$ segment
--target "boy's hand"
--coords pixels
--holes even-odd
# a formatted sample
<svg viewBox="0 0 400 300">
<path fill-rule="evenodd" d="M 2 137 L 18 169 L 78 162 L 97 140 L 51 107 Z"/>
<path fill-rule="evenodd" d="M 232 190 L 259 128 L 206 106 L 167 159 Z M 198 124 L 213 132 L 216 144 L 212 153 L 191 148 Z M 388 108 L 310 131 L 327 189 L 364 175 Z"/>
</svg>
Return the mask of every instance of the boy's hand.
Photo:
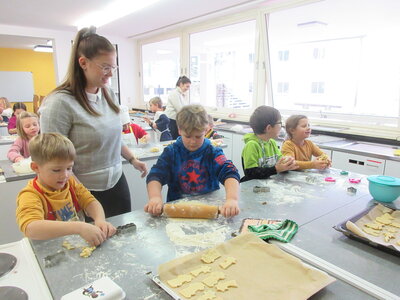
<svg viewBox="0 0 400 300">
<path fill-rule="evenodd" d="M 322 170 L 328 168 L 329 164 L 329 162 L 324 160 L 319 160 L 317 159 L 313 161 L 313 167 L 314 169 L 318 169 Z"/>
<path fill-rule="evenodd" d="M 104 242 L 106 238 L 106 234 L 98 227 L 89 223 L 81 222 L 80 226 L 79 235 L 87 242 L 92 246 L 97 246 Z"/>
<path fill-rule="evenodd" d="M 299 167 L 296 163 L 294 158 L 289 156 L 285 156 L 287 157 L 282 157 L 275 166 L 277 173 L 283 172 L 285 171 L 298 169 Z"/>
<path fill-rule="evenodd" d="M 112 236 L 116 233 L 116 229 L 111 223 L 107 222 L 104 220 L 100 221 L 95 221 L 95 225 L 100 228 L 102 232 L 106 235 L 106 238 L 108 238 Z"/>
<path fill-rule="evenodd" d="M 145 204 L 144 211 L 149 213 L 153 215 L 161 215 L 163 206 L 163 202 L 161 198 L 159 197 L 153 197 L 155 198 L 150 198 L 148 203 L 146 205 Z"/>
<path fill-rule="evenodd" d="M 18 162 L 24 160 L 24 157 L 20 156 L 21 157 L 17 157 L 14 161 L 14 162 Z"/>
<path fill-rule="evenodd" d="M 143 118 L 146 123 L 150 124 L 151 120 L 149 118 L 145 117 L 143 117 Z"/>
<path fill-rule="evenodd" d="M 143 162 L 137 159 L 133 159 L 132 162 L 131 162 L 135 169 L 139 170 L 142 174 L 141 177 L 144 178 L 147 174 L 148 172 L 146 163 Z"/>
<path fill-rule="evenodd" d="M 221 214 L 226 218 L 235 216 L 239 214 L 240 212 L 240 211 L 237 200 L 233 200 L 227 199 L 223 206 L 221 208 Z"/>
</svg>

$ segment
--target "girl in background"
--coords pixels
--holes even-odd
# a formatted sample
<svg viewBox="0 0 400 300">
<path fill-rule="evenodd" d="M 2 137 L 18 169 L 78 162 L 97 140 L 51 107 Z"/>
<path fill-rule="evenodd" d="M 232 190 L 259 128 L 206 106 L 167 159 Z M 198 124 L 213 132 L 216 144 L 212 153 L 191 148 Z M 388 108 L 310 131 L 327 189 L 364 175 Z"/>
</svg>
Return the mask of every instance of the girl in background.
<svg viewBox="0 0 400 300">
<path fill-rule="evenodd" d="M 291 115 L 286 122 L 286 129 L 289 139 L 284 142 L 282 146 L 282 154 L 285 155 L 294 157 L 299 168 L 300 169 L 325 169 L 331 166 L 331 161 L 327 155 L 317 146 L 311 141 L 306 139 L 310 137 L 311 131 L 307 116 L 303 115 Z M 313 155 L 316 159 L 312 160 Z"/>
<path fill-rule="evenodd" d="M 170 120 L 165 114 L 163 110 L 162 101 L 160 97 L 155 97 L 151 99 L 150 99 L 149 103 L 150 107 L 150 110 L 155 113 L 155 115 L 153 121 L 152 121 L 148 118 L 144 118 L 144 119 L 154 131 L 155 129 L 159 138 L 158 139 L 160 142 L 172 140 L 172 136 L 169 128 Z"/>
<path fill-rule="evenodd" d="M 29 149 L 28 146 L 29 142 L 34 136 L 38 135 L 40 129 L 38 116 L 36 114 L 28 112 L 21 112 L 17 120 L 16 129 L 19 136 L 14 142 L 7 154 L 8 159 L 14 163 L 22 160 L 26 158 L 30 157 Z"/>
<path fill-rule="evenodd" d="M 166 116 L 170 119 L 169 127 L 173 140 L 176 140 L 179 135 L 178 130 L 176 123 L 176 116 L 183 106 L 188 104 L 186 93 L 190 89 L 191 82 L 189 78 L 185 76 L 180 76 L 176 84 L 176 89 L 171 92 L 168 97 L 168 100 L 165 112 Z"/>
<path fill-rule="evenodd" d="M 17 117 L 23 112 L 27 110 L 27 109 L 24 103 L 18 102 L 13 105 L 13 113 L 11 117 L 8 122 L 8 126 L 7 126 L 9 134 L 16 134 L 17 132 Z"/>
<path fill-rule="evenodd" d="M 12 115 L 13 111 L 9 102 L 7 98 L 5 97 L 0 97 L 0 121 L 8 122 Z"/>
</svg>

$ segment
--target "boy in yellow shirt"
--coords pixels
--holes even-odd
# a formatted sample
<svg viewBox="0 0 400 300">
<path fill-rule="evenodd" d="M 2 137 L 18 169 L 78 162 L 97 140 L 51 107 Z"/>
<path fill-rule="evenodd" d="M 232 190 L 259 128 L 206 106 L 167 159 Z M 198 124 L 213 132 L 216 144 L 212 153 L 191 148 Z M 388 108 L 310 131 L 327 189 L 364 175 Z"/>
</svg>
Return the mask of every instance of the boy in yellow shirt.
<svg viewBox="0 0 400 300">
<path fill-rule="evenodd" d="M 28 238 L 39 240 L 44 240 L 72 234 L 78 234 L 91 245 L 99 245 L 116 232 L 116 228 L 105 220 L 104 210 L 101 205 L 88 190 L 71 175 L 75 157 L 75 149 L 71 141 L 58 133 L 46 133 L 35 136 L 29 143 L 29 148 L 32 159 L 31 168 L 38 176 L 29 182 L 27 186 L 18 194 L 17 201 L 16 219 L 20 229 Z M 84 212 L 94 220 L 94 225 L 84 222 Z"/>
</svg>

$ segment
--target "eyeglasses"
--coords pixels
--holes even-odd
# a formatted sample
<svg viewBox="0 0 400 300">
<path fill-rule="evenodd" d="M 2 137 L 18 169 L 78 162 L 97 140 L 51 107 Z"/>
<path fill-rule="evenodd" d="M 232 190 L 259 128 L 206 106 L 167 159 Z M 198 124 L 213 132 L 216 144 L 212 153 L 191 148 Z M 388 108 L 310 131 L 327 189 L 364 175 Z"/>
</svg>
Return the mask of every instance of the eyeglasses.
<svg viewBox="0 0 400 300">
<path fill-rule="evenodd" d="M 111 71 L 114 75 L 114 73 L 118 68 L 118 66 L 104 66 L 95 62 L 94 62 L 98 67 L 102 69 L 103 74 L 106 75 L 110 73 Z"/>
<path fill-rule="evenodd" d="M 273 125 L 278 125 L 278 123 L 281 127 L 283 123 L 282 122 L 282 121 L 278 122 L 277 122 Z"/>
</svg>

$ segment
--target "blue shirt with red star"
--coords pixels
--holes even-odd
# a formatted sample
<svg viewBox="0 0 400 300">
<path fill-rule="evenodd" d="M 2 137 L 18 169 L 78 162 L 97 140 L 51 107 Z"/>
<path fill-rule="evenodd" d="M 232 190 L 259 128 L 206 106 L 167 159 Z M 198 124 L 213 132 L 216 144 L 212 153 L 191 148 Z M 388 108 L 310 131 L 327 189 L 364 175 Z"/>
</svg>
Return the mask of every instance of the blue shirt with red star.
<svg viewBox="0 0 400 300">
<path fill-rule="evenodd" d="M 219 183 L 224 184 L 225 180 L 229 178 L 234 178 L 239 181 L 240 177 L 238 172 L 232 161 L 227 160 L 221 148 L 215 147 L 211 144 L 210 140 L 205 139 L 203 145 L 197 150 L 192 152 L 186 149 L 180 136 L 176 142 L 166 147 L 156 163 L 151 169 L 147 177 L 146 182 L 157 181 L 163 185 L 168 184 L 167 202 L 182 198 L 189 195 L 196 195 L 208 193 L 219 189 Z"/>
</svg>

